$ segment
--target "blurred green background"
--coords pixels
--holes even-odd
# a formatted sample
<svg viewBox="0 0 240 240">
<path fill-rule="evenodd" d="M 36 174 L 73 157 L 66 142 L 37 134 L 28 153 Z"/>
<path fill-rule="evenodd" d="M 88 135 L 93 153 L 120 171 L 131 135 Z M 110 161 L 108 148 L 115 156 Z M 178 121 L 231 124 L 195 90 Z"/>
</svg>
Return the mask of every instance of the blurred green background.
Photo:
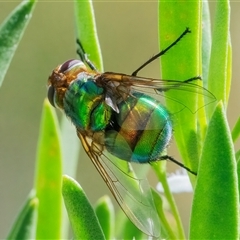
<svg viewBox="0 0 240 240">
<path fill-rule="evenodd" d="M 49 74 L 55 67 L 68 59 L 76 58 L 75 31 L 73 2 L 45 1 L 38 1 L 33 16 L 14 57 L 0 91 L 0 226 L 0 238 L 5 238 L 17 214 L 33 185 L 35 166 L 35 159 L 38 135 L 43 101 L 46 96 L 46 85 Z M 146 2 L 132 1 L 114 1 L 110 2 L 100 1 L 93 2 L 96 17 L 97 29 L 103 57 L 105 71 L 120 72 L 130 74 L 142 63 L 158 51 L 158 29 L 157 22 L 158 6 L 157 1 Z M 240 73 L 239 63 L 240 50 L 239 45 L 240 39 L 239 22 L 240 2 L 231 2 L 231 34 L 233 49 L 233 74 L 232 89 L 229 104 L 228 114 L 231 128 L 239 115 L 240 103 L 240 83 L 239 79 Z M 78 169 L 78 179 L 93 204 L 101 196 L 109 192 L 107 188 L 88 158 L 81 158 Z M 191 200 L 191 194 L 177 195 L 179 207 L 183 217 L 188 219 Z M 140 76 L 159 78 L 159 62 L 157 61 L 141 71 Z M 0 23 L 9 14 L 19 2 L 0 2 Z M 170 148 L 169 153 L 174 156 L 179 156 Z M 214 3 L 211 3 L 211 9 L 214 10 Z M 185 226 L 189 225 L 186 220 Z M 187 26 L 182 26 L 183 30 Z"/>
</svg>

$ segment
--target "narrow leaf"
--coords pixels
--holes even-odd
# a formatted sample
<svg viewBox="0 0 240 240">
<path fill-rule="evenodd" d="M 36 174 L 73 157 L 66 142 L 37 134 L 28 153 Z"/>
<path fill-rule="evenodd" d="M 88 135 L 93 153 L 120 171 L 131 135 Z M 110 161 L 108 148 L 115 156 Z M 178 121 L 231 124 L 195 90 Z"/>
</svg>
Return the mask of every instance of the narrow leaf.
<svg viewBox="0 0 240 240">
<path fill-rule="evenodd" d="M 68 175 L 74 178 L 76 176 L 77 172 L 78 159 L 80 147 L 80 142 L 76 135 L 76 130 L 75 126 L 71 123 L 71 121 L 64 116 L 63 117 L 61 123 L 61 141 L 63 160 L 63 173 Z M 63 206 L 62 228 L 62 238 L 66 238 L 68 237 L 69 229 L 69 222 L 64 204 L 62 204 Z"/>
<path fill-rule="evenodd" d="M 226 100 L 226 106 L 228 103 L 230 92 L 231 87 L 232 73 L 232 47 L 230 39 L 230 33 L 229 33 L 228 37 L 228 41 L 227 58 L 227 65 L 226 82 L 226 89 L 225 93 L 227 94 L 225 94 Z"/>
<path fill-rule="evenodd" d="M 1 71 L 0 78 L 0 86 L 1 86 L 4 78 L 18 45 L 22 37 L 26 27 L 31 17 L 31 14 L 35 5 L 35 1 L 33 0 L 29 0 L 27 1 L 23 1 L 18 5 L 1 25 L 0 28 L 0 73 Z"/>
<path fill-rule="evenodd" d="M 38 204 L 38 200 L 33 192 L 32 192 L 28 198 L 26 202 L 18 216 L 7 238 L 9 240 L 19 239 L 24 240 L 31 239 L 35 239 L 36 221 Z"/>
<path fill-rule="evenodd" d="M 96 239 L 100 240 L 105 238 L 101 228 L 94 211 L 85 194 L 83 190 L 79 184 L 73 179 L 65 175 L 63 178 L 62 187 L 62 193 L 72 228 L 74 235 L 74 239 Z"/>
<path fill-rule="evenodd" d="M 178 239 L 176 236 L 172 222 L 170 224 L 168 221 L 166 212 L 164 210 L 163 206 L 163 202 L 160 196 L 156 191 L 152 190 L 153 197 L 156 207 L 159 217 L 161 224 L 161 237 L 165 239 Z"/>
<path fill-rule="evenodd" d="M 207 87 L 207 83 L 209 68 L 210 57 L 211 49 L 211 41 L 212 43 L 211 34 L 211 23 L 210 14 L 209 5 L 208 1 L 203 1 L 202 3 L 203 7 L 202 12 L 202 20 L 203 24 L 202 33 L 202 70 L 203 86 L 206 87 Z"/>
<path fill-rule="evenodd" d="M 126 221 L 124 223 L 124 229 L 121 235 L 122 239 L 146 239 L 149 237 L 146 235 L 141 231 L 127 218 L 126 217 Z M 156 237 L 152 238 L 155 239 L 155 238 Z"/>
<path fill-rule="evenodd" d="M 103 71 L 103 66 L 100 48 L 97 33 L 95 20 L 93 7 L 92 2 L 91 0 L 78 0 L 76 1 L 75 2 L 75 13 L 77 28 L 77 36 L 78 38 L 81 42 L 85 51 L 88 55 L 91 60 L 100 71 Z"/>
<path fill-rule="evenodd" d="M 237 161 L 237 169 L 238 179 L 240 176 L 240 160 L 239 162 L 240 156 L 240 152 L 239 150 L 238 154 L 237 158 L 238 156 Z M 238 191 L 240 194 L 240 181 L 238 181 Z"/>
<path fill-rule="evenodd" d="M 240 117 L 239 117 L 232 131 L 232 137 L 234 143 L 239 137 L 240 135 Z"/>
<path fill-rule="evenodd" d="M 161 67 L 162 79 L 166 79 L 183 81 L 196 76 L 201 75 L 200 49 L 201 31 L 202 26 L 201 19 L 201 2 L 197 1 L 186 2 L 184 1 L 163 1 L 159 0 L 159 32 L 160 50 L 164 49 L 174 42 L 183 32 L 188 27 L 191 32 L 186 35 L 161 58 Z M 201 138 L 197 136 L 197 115 L 185 108 L 183 111 L 179 110 L 179 105 L 176 101 L 172 101 L 171 98 L 178 96 L 179 102 L 183 104 L 183 106 L 188 106 L 193 109 L 197 106 L 197 98 L 202 96 L 198 96 L 198 94 L 193 94 L 187 98 L 185 94 L 190 95 L 188 91 L 179 91 L 170 90 L 165 92 L 167 107 L 174 119 L 174 135 L 179 150 L 186 166 L 195 171 L 197 170 L 199 155 L 199 147 L 197 144 L 197 140 Z M 195 81 L 196 84 L 201 85 L 201 81 Z"/>
<path fill-rule="evenodd" d="M 239 205 L 237 171 L 236 162 L 234 154 L 234 149 L 229 128 L 223 107 L 224 106 L 220 103 L 217 107 L 210 121 L 206 136 L 199 168 L 192 209 L 190 233 L 190 239 L 237 239 L 239 235 L 239 222 L 238 203 Z"/>
<path fill-rule="evenodd" d="M 211 53 L 210 63 L 208 84 L 208 88 L 216 97 L 219 101 L 222 100 L 226 110 L 228 97 L 230 87 L 231 65 L 230 67 L 231 59 L 231 55 L 230 57 L 231 52 L 229 32 L 230 14 L 230 8 L 228 0 L 222 1 L 216 1 L 216 10 L 214 22 Z M 208 115 L 210 116 L 214 109 L 214 105 L 210 105 Z"/>
<path fill-rule="evenodd" d="M 100 224 L 104 233 L 106 239 L 112 239 L 115 237 L 113 236 L 114 232 L 115 225 L 114 218 L 114 208 L 110 198 L 108 196 L 104 196 L 98 200 L 96 205 L 95 207 L 95 211 L 98 218 Z"/>
<path fill-rule="evenodd" d="M 235 157 L 237 161 L 238 162 L 239 162 L 240 158 L 240 150 L 238 150 L 235 155 Z M 240 163 L 238 163 L 238 164 L 239 164 Z"/>
<path fill-rule="evenodd" d="M 39 205 L 37 227 L 37 232 L 36 239 L 61 239 L 61 219 L 62 213 L 61 189 L 62 167 L 61 149 L 60 144 L 60 139 L 59 128 L 56 114 L 53 108 L 47 100 L 45 100 L 44 105 L 41 123 L 40 134 L 38 145 L 37 158 L 37 164 L 35 184 L 37 193 L 37 196 L 39 200 Z"/>
</svg>

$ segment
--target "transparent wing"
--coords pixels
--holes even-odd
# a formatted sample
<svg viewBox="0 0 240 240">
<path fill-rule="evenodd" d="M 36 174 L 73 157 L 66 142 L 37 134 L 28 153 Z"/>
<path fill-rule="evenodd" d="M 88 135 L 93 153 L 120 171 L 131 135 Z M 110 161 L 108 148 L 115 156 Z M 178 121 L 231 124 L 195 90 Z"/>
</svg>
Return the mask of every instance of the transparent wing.
<svg viewBox="0 0 240 240">
<path fill-rule="evenodd" d="M 142 92 L 147 92 L 151 94 L 164 95 L 165 98 L 171 99 L 187 108 L 194 113 L 199 109 L 217 100 L 214 95 L 209 91 L 201 86 L 194 83 L 201 79 L 200 77 L 196 77 L 182 81 L 172 80 L 154 79 L 128 75 L 109 72 L 101 74 L 99 78 L 98 78 L 100 83 L 103 82 L 107 83 L 112 82 L 121 91 L 127 91 L 127 89 L 131 88 L 137 91 Z M 198 95 L 203 97 L 203 101 L 198 101 L 198 104 L 193 104 L 193 99 Z M 167 96 L 163 94 L 168 92 Z M 181 93 L 182 90 L 185 93 Z"/>
<path fill-rule="evenodd" d="M 129 163 L 119 159 L 113 156 L 105 151 L 100 154 L 98 151 L 94 151 L 91 140 L 90 141 L 78 131 L 78 137 L 79 137 L 86 152 L 90 158 L 105 182 L 114 196 L 116 200 L 129 219 L 143 232 L 149 236 L 157 238 L 160 236 L 160 224 L 156 209 L 153 201 L 150 187 L 146 179 L 139 179 L 134 176 L 133 172 Z"/>
</svg>

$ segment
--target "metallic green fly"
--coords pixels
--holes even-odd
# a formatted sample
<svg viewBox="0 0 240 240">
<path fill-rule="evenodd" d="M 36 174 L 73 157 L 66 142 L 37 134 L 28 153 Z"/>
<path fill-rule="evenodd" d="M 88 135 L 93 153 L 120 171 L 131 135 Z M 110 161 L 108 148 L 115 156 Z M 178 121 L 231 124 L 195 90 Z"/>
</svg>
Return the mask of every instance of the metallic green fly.
<svg viewBox="0 0 240 240">
<path fill-rule="evenodd" d="M 79 53 L 81 60 L 69 60 L 54 69 L 48 80 L 48 99 L 53 106 L 62 109 L 76 127 L 78 136 L 81 141 L 83 147 L 124 212 L 139 229 L 150 236 L 159 237 L 160 223 L 151 195 L 149 186 L 146 179 L 138 179 L 132 174 L 129 163 L 133 162 L 141 164 L 155 162 L 161 160 L 170 160 L 185 168 L 191 173 L 197 174 L 170 156 L 162 154 L 169 144 L 173 133 L 173 124 L 171 118 L 171 114 L 156 98 L 160 95 L 166 91 L 183 91 L 187 98 L 189 94 L 202 94 L 208 102 L 215 100 L 214 96 L 207 90 L 192 82 L 202 79 L 198 76 L 183 81 L 169 80 L 162 80 L 142 77 L 138 77 L 137 73 L 148 64 L 161 56 L 177 43 L 184 36 L 191 31 L 187 28 L 171 45 L 150 59 L 130 75 L 110 72 L 100 73 L 88 58 L 79 42 Z M 146 90 L 152 92 L 156 97 L 145 94 Z M 126 165 L 118 164 L 124 160 Z M 177 98 L 172 97 L 175 101 L 180 102 Z"/>
</svg>

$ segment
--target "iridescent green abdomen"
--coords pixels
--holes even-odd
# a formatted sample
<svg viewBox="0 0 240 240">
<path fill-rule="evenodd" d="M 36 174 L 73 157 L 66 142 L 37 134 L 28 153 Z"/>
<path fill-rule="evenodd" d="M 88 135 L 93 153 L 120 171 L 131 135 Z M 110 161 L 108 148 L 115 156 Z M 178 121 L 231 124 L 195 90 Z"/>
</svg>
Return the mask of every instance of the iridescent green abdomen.
<svg viewBox="0 0 240 240">
<path fill-rule="evenodd" d="M 160 102 L 149 96 L 141 93 L 136 92 L 131 96 L 130 96 L 118 106 L 119 110 L 119 113 L 113 112 L 111 120 L 111 124 L 106 131 L 105 138 L 105 142 L 107 150 L 114 155 L 124 160 L 142 163 L 150 162 L 159 159 L 163 151 L 168 145 L 172 135 L 172 124 L 169 113 Z"/>
<path fill-rule="evenodd" d="M 117 106 L 119 111 L 119 114 L 106 104 L 104 89 L 97 85 L 90 74 L 81 73 L 76 80 L 72 81 L 65 93 L 63 101 L 64 110 L 66 114 L 72 121 L 75 126 L 88 134 L 101 131 L 104 133 L 106 150 L 123 160 L 142 163 L 158 160 L 162 153 L 169 143 L 172 135 L 172 123 L 168 111 L 158 101 L 151 97 L 142 93 L 134 92 L 130 95 Z"/>
<path fill-rule="evenodd" d="M 84 74 L 78 75 L 78 79 L 74 80 L 69 86 L 65 94 L 63 101 L 64 106 L 64 110 L 67 116 L 71 119 L 73 123 L 77 128 L 85 131 L 89 131 L 94 132 L 104 130 L 109 122 L 110 116 L 112 111 L 110 107 L 106 105 L 105 100 L 104 92 L 103 88 L 98 87 L 91 76 Z"/>
</svg>

